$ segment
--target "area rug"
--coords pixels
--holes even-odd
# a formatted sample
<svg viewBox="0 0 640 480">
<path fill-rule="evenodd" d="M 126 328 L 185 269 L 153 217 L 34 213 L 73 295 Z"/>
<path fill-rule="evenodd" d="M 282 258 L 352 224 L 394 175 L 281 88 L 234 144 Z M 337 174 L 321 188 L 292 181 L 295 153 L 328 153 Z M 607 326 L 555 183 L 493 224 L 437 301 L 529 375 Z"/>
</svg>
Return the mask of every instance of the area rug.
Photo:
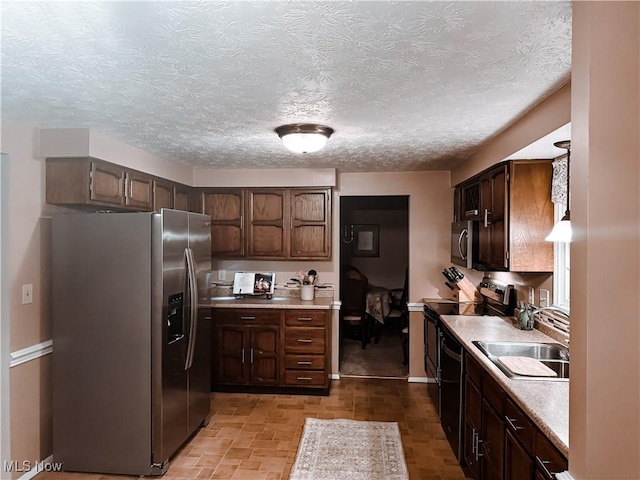
<svg viewBox="0 0 640 480">
<path fill-rule="evenodd" d="M 303 434 L 289 480 L 409 480 L 398 426 L 396 422 L 377 422 L 340 419 L 334 420 L 325 420 L 313 418 L 306 418 Z"/>
</svg>

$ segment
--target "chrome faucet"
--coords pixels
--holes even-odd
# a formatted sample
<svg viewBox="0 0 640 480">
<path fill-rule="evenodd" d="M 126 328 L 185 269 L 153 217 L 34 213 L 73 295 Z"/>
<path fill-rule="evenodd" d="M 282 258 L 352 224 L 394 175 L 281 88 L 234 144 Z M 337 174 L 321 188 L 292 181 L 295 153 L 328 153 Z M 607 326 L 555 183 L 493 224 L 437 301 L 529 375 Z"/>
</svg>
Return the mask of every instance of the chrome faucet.
<svg viewBox="0 0 640 480">
<path fill-rule="evenodd" d="M 559 307 L 550 306 L 548 307 L 543 307 L 535 309 L 531 314 L 531 320 L 538 312 L 550 311 L 562 314 L 564 316 L 568 319 L 571 317 L 568 311 L 564 309 Z M 563 358 L 568 361 L 569 359 L 569 351 L 567 350 L 566 352 L 562 352 L 562 356 L 566 358 Z M 569 338 L 566 341 L 568 349 L 569 342 Z"/>
</svg>

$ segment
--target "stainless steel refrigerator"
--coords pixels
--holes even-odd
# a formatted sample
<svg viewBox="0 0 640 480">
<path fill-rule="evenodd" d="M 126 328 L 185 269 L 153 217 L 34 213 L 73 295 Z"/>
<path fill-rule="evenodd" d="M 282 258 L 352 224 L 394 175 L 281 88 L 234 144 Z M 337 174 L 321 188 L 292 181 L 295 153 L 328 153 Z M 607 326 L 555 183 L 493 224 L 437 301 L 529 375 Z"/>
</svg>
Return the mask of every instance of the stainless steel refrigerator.
<svg viewBox="0 0 640 480">
<path fill-rule="evenodd" d="M 210 406 L 211 319 L 206 309 L 198 309 L 199 295 L 208 289 L 205 280 L 211 268 L 210 216 L 171 210 L 163 210 L 159 213 L 98 213 L 56 215 L 52 223 L 53 407 L 53 457 L 65 470 L 138 475 L 162 475 L 166 470 L 169 459 L 208 417 Z"/>
</svg>

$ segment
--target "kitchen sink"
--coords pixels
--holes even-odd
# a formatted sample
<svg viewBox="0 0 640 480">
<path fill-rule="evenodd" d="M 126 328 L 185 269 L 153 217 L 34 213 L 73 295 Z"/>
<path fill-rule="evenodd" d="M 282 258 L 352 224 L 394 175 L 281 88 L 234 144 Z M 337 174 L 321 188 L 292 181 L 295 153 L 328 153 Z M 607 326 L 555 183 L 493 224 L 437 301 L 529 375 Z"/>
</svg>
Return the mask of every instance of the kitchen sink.
<svg viewBox="0 0 640 480">
<path fill-rule="evenodd" d="M 564 381 L 569 381 L 569 353 L 568 348 L 560 344 L 555 343 L 533 342 L 511 342 L 505 341 L 499 342 L 474 341 L 472 342 L 493 363 L 510 378 L 517 379 Z M 525 357 L 532 358 L 539 361 L 554 372 L 557 376 L 543 376 L 534 374 L 528 375 L 516 373 L 501 361 L 499 357 L 506 357 Z"/>
</svg>

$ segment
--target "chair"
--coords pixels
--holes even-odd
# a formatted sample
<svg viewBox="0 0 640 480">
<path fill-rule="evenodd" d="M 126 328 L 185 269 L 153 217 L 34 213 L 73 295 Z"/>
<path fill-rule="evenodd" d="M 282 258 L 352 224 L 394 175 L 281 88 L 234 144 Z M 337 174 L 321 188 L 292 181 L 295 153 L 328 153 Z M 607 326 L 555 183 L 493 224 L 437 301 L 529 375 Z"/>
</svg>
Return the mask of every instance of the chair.
<svg viewBox="0 0 640 480">
<path fill-rule="evenodd" d="M 361 337 L 362 347 L 364 349 L 369 341 L 370 335 L 370 322 L 368 314 L 366 312 L 366 297 L 368 289 L 368 281 L 367 277 L 356 269 L 349 269 L 344 273 L 342 283 L 342 303 L 340 312 L 341 320 L 341 328 L 343 332 L 348 328 L 359 328 Z"/>
<path fill-rule="evenodd" d="M 398 323 L 401 330 L 401 334 L 403 361 L 403 365 L 408 364 L 408 335 L 409 319 L 407 303 L 408 299 L 408 267 L 405 271 L 403 289 L 394 289 L 390 290 L 390 309 L 389 313 L 385 318 L 385 324 Z"/>
</svg>

